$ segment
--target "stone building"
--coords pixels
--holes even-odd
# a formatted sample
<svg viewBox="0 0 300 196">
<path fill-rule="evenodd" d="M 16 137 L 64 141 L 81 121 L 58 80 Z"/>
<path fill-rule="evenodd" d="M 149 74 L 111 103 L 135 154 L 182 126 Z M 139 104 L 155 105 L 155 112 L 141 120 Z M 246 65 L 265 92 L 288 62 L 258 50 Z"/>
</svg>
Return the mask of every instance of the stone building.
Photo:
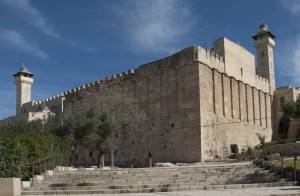
<svg viewBox="0 0 300 196">
<path fill-rule="evenodd" d="M 282 109 L 283 104 L 290 101 L 296 101 L 299 97 L 300 93 L 300 89 L 299 88 L 295 88 L 291 86 L 287 86 L 285 87 L 281 87 L 276 89 L 274 96 L 274 103 L 273 107 L 274 111 L 273 121 L 274 119 L 273 136 L 273 140 L 278 140 L 291 138 L 295 138 L 300 136 L 300 124 L 299 120 L 290 119 L 286 117 L 284 117 Z"/>
<path fill-rule="evenodd" d="M 267 142 L 272 139 L 273 127 L 277 127 L 278 123 L 272 120 L 274 99 L 275 83 L 273 49 L 275 45 L 275 37 L 264 22 L 259 28 L 258 32 L 253 36 L 257 62 L 255 62 L 255 56 L 238 44 L 224 37 L 215 41 L 211 50 L 197 46 L 186 48 L 170 56 L 160 60 L 142 65 L 136 69 L 111 77 L 106 78 L 62 93 L 65 100 L 59 95 L 36 102 L 23 97 L 27 94 L 20 91 L 18 87 L 22 85 L 28 85 L 32 83 L 33 74 L 15 73 L 17 87 L 17 116 L 30 112 L 39 112 L 45 105 L 53 111 L 60 111 L 61 107 L 65 108 L 65 113 L 71 113 L 80 109 L 84 100 L 76 99 L 78 93 L 109 80 L 115 80 L 119 77 L 126 77 L 131 79 L 127 81 L 128 90 L 127 95 L 138 100 L 147 116 L 147 123 L 139 130 L 134 130 L 125 136 L 121 132 L 116 133 L 116 148 L 114 152 L 115 164 L 127 166 L 131 165 L 138 166 L 144 166 L 145 159 L 152 158 L 153 162 L 194 162 L 210 160 L 216 157 L 224 158 L 231 153 L 245 150 L 258 144 L 257 133 L 266 136 Z M 85 152 L 77 156 L 84 163 L 91 163 L 92 157 Z M 7 124 L 8 120 L 2 120 L 2 124 Z M 30 94 L 30 87 L 24 90 Z"/>
</svg>

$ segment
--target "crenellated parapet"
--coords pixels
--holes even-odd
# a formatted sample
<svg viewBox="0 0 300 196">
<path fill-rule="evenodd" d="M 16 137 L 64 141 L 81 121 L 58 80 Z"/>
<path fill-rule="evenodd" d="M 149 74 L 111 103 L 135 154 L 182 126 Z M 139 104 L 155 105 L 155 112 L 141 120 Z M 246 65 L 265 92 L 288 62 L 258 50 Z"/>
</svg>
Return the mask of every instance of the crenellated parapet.
<svg viewBox="0 0 300 196">
<path fill-rule="evenodd" d="M 83 93 L 88 89 L 93 88 L 99 86 L 104 83 L 108 82 L 112 82 L 113 80 L 122 79 L 127 79 L 133 76 L 135 71 L 131 69 L 126 72 L 125 72 L 111 76 L 109 76 L 103 79 L 97 80 L 92 82 L 72 89 L 67 91 L 65 91 L 57 95 L 41 100 L 37 101 L 33 101 L 23 104 L 24 112 L 32 111 L 37 112 L 41 110 L 42 110 L 43 106 L 47 106 L 50 108 L 61 106 L 61 98 L 62 96 L 67 97 L 66 102 L 72 101 L 74 97 L 78 97 L 79 94 Z M 67 99 L 70 98 L 72 99 Z"/>
<path fill-rule="evenodd" d="M 182 66 L 190 64 L 196 61 L 196 62 L 200 62 L 209 66 L 212 68 L 216 69 L 221 72 L 224 72 L 224 58 L 211 50 L 203 48 L 199 46 L 192 46 L 163 59 L 142 65 L 139 68 L 135 69 L 135 76 L 140 79 L 147 78 L 160 74 L 169 70 L 172 69 L 180 68 Z"/>
<path fill-rule="evenodd" d="M 256 75 L 255 80 L 255 87 L 259 90 L 263 91 L 264 92 L 268 92 L 266 93 L 273 94 L 271 93 L 270 92 L 270 87 L 269 80 L 260 76 Z"/>
<path fill-rule="evenodd" d="M 220 72 L 225 72 L 225 64 L 224 57 L 223 57 L 219 55 L 213 51 L 205 48 L 203 48 L 199 46 L 194 46 L 196 50 L 195 53 L 195 59 L 202 63 L 207 65 L 211 68 L 213 68 L 219 71 Z"/>
</svg>

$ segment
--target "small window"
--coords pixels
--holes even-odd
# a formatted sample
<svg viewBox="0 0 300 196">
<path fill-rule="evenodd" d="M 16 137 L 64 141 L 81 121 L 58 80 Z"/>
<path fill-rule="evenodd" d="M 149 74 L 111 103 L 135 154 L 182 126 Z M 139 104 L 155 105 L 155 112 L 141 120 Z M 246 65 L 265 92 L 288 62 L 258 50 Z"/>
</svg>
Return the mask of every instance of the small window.
<svg viewBox="0 0 300 196">
<path fill-rule="evenodd" d="M 238 145 L 236 144 L 232 144 L 230 145 L 231 153 L 239 153 Z"/>
<path fill-rule="evenodd" d="M 243 68 L 240 68 L 241 72 L 241 76 L 243 76 Z"/>
<path fill-rule="evenodd" d="M 194 59 L 198 59 L 198 54 L 197 51 L 194 55 Z"/>
<path fill-rule="evenodd" d="M 264 57 L 264 51 L 261 52 L 261 57 Z"/>
</svg>

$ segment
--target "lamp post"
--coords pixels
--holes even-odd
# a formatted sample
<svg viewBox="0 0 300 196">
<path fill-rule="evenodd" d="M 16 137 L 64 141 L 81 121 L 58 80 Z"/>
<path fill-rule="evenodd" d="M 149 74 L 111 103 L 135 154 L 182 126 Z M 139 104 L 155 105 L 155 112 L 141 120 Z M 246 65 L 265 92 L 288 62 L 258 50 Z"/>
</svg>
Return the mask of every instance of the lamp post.
<svg viewBox="0 0 300 196">
<path fill-rule="evenodd" d="M 60 95 L 61 101 L 61 108 L 62 122 L 62 126 L 64 124 L 63 120 L 64 122 L 64 100 L 66 99 L 63 94 Z"/>
</svg>

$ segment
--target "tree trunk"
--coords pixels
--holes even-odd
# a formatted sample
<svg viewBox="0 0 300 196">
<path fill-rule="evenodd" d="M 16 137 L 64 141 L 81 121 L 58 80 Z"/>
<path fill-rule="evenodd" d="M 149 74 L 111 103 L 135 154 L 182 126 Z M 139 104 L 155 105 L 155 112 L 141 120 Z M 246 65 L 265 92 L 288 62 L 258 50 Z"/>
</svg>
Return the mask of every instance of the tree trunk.
<svg viewBox="0 0 300 196">
<path fill-rule="evenodd" d="M 101 158 L 102 164 L 101 162 L 103 168 L 105 166 L 104 155 L 103 153 L 101 156 Z"/>
<path fill-rule="evenodd" d="M 111 160 L 111 168 L 115 167 L 114 166 L 114 153 L 112 149 L 111 152 L 111 158 L 110 156 Z"/>
<path fill-rule="evenodd" d="M 73 145 L 71 151 L 71 155 L 69 163 L 70 166 L 73 166 L 75 161 L 75 157 L 77 150 L 77 145 Z"/>
</svg>

